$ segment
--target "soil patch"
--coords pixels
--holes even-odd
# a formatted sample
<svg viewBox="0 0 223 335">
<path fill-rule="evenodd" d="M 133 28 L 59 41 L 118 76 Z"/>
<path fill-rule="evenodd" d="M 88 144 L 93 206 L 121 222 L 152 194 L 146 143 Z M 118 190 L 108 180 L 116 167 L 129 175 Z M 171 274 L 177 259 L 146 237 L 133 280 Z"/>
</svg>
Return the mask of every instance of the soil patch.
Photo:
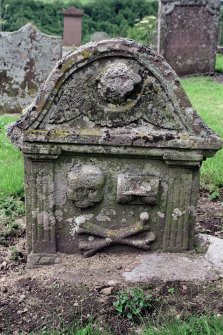
<svg viewBox="0 0 223 335">
<path fill-rule="evenodd" d="M 222 238 L 223 238 L 223 190 L 221 190 L 219 198 L 212 200 L 210 200 L 210 195 L 209 193 L 205 191 L 201 191 L 201 195 L 199 201 L 198 200 L 197 220 L 197 224 L 196 228 L 197 232 L 208 234 Z"/>
</svg>

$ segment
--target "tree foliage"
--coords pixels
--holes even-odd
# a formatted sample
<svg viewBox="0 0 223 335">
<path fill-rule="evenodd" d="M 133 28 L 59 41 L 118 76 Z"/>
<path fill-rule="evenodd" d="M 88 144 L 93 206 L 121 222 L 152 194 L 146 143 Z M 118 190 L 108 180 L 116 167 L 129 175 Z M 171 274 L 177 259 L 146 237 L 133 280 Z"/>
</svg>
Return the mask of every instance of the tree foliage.
<svg viewBox="0 0 223 335">
<path fill-rule="evenodd" d="M 149 45 L 151 46 L 155 41 L 155 33 L 157 25 L 157 20 L 155 16 L 145 16 L 141 21 L 137 22 L 134 26 L 129 28 L 128 31 L 128 37 L 132 39 L 136 40 L 142 43 L 142 44 Z"/>
<path fill-rule="evenodd" d="M 104 31 L 112 37 L 118 36 L 127 37 L 129 29 L 134 26 L 137 22 L 142 20 L 145 16 L 150 15 L 157 16 L 158 4 L 157 0 L 94 0 L 83 5 L 78 0 L 70 1 L 65 3 L 61 0 L 56 0 L 51 3 L 44 3 L 40 1 L 30 0 L 2 0 L 3 14 L 7 4 L 8 6 L 6 18 L 3 27 L 3 31 L 13 31 L 18 29 L 28 22 L 32 22 L 44 33 L 58 35 L 62 35 L 63 31 L 63 17 L 61 13 L 63 8 L 74 6 L 75 7 L 84 9 L 85 13 L 83 21 L 83 41 L 85 42 L 89 41 L 91 34 L 97 31 Z"/>
</svg>

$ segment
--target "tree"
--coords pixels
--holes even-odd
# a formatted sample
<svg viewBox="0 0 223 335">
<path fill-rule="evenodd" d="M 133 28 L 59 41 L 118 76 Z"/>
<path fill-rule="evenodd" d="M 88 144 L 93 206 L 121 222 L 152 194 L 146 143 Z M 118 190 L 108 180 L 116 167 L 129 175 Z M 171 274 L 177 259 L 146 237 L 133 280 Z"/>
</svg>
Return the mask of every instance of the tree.
<svg viewBox="0 0 223 335">
<path fill-rule="evenodd" d="M 142 20 L 138 22 L 132 27 L 128 29 L 128 32 L 127 36 L 132 39 L 136 40 L 141 43 L 147 45 L 152 45 L 154 41 L 154 36 L 157 25 L 157 20 L 155 16 L 147 16 L 142 19 Z"/>
<path fill-rule="evenodd" d="M 7 4 L 4 5 L 3 1 L 1 0 L 0 1 L 0 31 L 3 31 L 4 25 L 6 21 L 7 11 L 9 5 Z"/>
<path fill-rule="evenodd" d="M 141 21 L 144 16 L 152 15 L 156 17 L 158 8 L 158 0 L 95 0 L 87 2 L 85 5 L 81 4 L 78 0 L 72 0 L 68 1 L 56 0 L 50 3 L 45 3 L 39 0 L 1 0 L 4 8 L 4 2 L 8 4 L 7 20 L 4 24 L 4 30 L 11 31 L 17 30 L 23 25 L 30 21 L 42 31 L 47 34 L 62 35 L 63 31 L 63 23 L 62 8 L 74 6 L 75 7 L 84 9 L 85 14 L 83 18 L 83 42 L 89 42 L 91 34 L 97 31 L 105 31 L 109 36 L 114 37 L 118 36 L 127 37 L 129 29 L 135 25 L 136 20 Z"/>
</svg>

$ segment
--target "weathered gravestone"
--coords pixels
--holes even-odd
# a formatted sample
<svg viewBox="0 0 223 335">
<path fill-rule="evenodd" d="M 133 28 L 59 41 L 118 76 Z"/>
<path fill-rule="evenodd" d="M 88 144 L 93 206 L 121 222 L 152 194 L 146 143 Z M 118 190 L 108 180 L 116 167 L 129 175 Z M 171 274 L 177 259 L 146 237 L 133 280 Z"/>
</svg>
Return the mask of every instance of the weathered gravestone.
<svg viewBox="0 0 223 335">
<path fill-rule="evenodd" d="M 221 146 L 222 142 L 201 120 L 193 109 L 185 94 L 175 73 L 163 58 L 149 48 L 126 39 L 114 39 L 86 45 L 60 61 L 51 73 L 40 94 L 24 116 L 9 129 L 9 137 L 22 151 L 25 157 L 26 191 L 26 211 L 29 267 L 57 261 L 57 252 L 68 253 L 81 253 L 85 256 L 90 256 L 104 249 L 117 250 L 136 247 L 143 250 L 180 251 L 192 249 L 194 245 L 194 230 L 199 183 L 199 171 L 201 163 L 205 158 L 213 155 Z"/>
<path fill-rule="evenodd" d="M 17 31 L 11 32 L 0 32 L 0 114 L 7 113 L 20 113 L 24 107 L 26 105 L 32 102 L 36 95 L 40 86 L 46 79 L 48 75 L 55 65 L 57 61 L 61 58 L 62 48 L 62 37 L 50 36 L 42 33 L 31 24 L 28 24 Z"/>
<path fill-rule="evenodd" d="M 215 58 L 217 47 L 218 39 L 220 7 L 220 0 L 160 0 L 159 17 L 158 50 L 173 68 L 178 75 L 186 75 L 200 73 L 214 73 L 215 69 Z"/>
</svg>

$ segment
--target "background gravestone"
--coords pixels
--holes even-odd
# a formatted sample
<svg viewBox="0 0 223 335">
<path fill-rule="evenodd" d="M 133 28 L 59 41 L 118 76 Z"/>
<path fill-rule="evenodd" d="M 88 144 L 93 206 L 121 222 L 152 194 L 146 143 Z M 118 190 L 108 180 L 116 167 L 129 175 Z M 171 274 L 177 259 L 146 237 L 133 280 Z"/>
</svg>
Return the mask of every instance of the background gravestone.
<svg viewBox="0 0 223 335">
<path fill-rule="evenodd" d="M 62 48 L 62 37 L 50 36 L 42 33 L 29 23 L 17 31 L 13 32 L 0 32 L 0 114 L 7 113 L 20 113 L 27 104 L 31 103 L 37 93 L 40 86 L 45 80 L 57 61 L 61 58 Z"/>
<path fill-rule="evenodd" d="M 214 73 L 215 69 L 215 56 L 217 48 L 219 26 L 220 4 L 220 0 L 160 0 L 159 17 L 158 52 L 162 54 L 178 75 L 186 75 L 200 73 Z"/>
<path fill-rule="evenodd" d="M 85 256 L 90 256 L 104 249 L 110 249 L 116 252 L 127 248 L 128 253 L 131 249 L 171 251 L 175 252 L 188 250 L 194 248 L 194 229 L 196 218 L 196 208 L 199 189 L 199 169 L 204 158 L 213 156 L 223 143 L 202 121 L 193 109 L 180 84 L 179 78 L 162 57 L 151 49 L 126 39 L 112 39 L 95 43 L 90 43 L 80 48 L 60 61 L 51 73 L 40 94 L 23 117 L 9 129 L 9 137 L 22 150 L 25 158 L 26 192 L 26 212 L 28 251 L 28 265 L 33 266 L 57 262 L 57 252 L 72 254 L 81 253 Z"/>
<path fill-rule="evenodd" d="M 82 19 L 84 15 L 84 11 L 80 9 L 72 7 L 65 9 L 62 11 L 64 18 L 64 25 L 63 42 L 63 46 L 66 47 L 77 47 L 81 45 L 82 29 Z"/>
</svg>

